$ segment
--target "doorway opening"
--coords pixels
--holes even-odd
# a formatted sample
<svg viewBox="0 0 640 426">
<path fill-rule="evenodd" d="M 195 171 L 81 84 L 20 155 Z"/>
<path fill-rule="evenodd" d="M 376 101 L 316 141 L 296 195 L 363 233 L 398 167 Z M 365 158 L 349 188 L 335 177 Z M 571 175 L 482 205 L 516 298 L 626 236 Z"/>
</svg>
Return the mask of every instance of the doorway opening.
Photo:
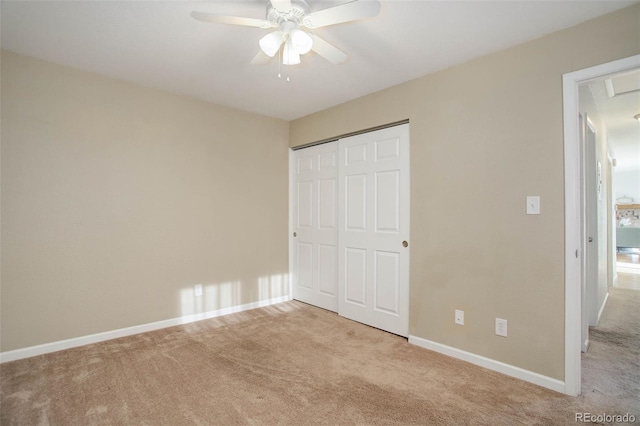
<svg viewBox="0 0 640 426">
<path fill-rule="evenodd" d="M 617 253 L 616 258 L 617 262 L 616 269 L 616 280 L 614 284 L 615 288 L 631 289 L 640 291 L 640 251 L 636 250 L 624 250 Z"/>
<path fill-rule="evenodd" d="M 596 158 L 595 168 L 596 178 L 591 187 L 587 181 L 584 159 L 588 153 L 581 144 L 586 127 L 587 121 L 580 111 L 580 90 L 587 84 L 610 76 L 627 74 L 634 70 L 640 69 L 640 55 L 631 57 L 563 75 L 565 190 L 565 393 L 576 396 L 581 393 L 581 352 L 585 345 L 584 336 L 585 304 L 589 303 L 585 296 L 588 296 L 586 262 L 589 251 L 589 238 L 593 239 L 595 235 L 589 235 L 588 222 L 588 213 L 594 214 L 593 205 L 590 211 L 587 206 L 588 195 L 595 196 L 602 206 L 610 206 L 601 214 L 599 223 L 596 215 L 596 232 L 604 230 L 604 239 L 598 243 L 605 246 L 604 250 L 599 250 L 599 276 L 604 275 L 606 293 L 615 271 L 613 267 L 618 261 L 613 257 L 617 255 L 614 228 L 616 222 L 613 207 L 615 199 L 612 192 L 603 187 L 603 181 L 616 179 L 606 173 L 612 169 L 604 162 L 609 162 L 612 166 L 616 161 L 605 153 L 600 152 L 600 159 Z M 597 288 L 595 294 L 600 298 L 595 305 L 601 309 L 606 302 L 606 295 L 598 295 Z"/>
</svg>

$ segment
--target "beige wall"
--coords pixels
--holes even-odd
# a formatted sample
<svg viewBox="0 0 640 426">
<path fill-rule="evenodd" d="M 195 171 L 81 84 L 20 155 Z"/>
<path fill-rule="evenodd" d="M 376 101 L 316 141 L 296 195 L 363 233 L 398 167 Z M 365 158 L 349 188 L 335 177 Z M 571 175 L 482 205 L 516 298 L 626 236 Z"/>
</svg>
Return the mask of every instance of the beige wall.
<svg viewBox="0 0 640 426">
<path fill-rule="evenodd" d="M 11 350 L 286 295 L 288 207 L 288 123 L 120 82 L 2 51 L 1 143 L 2 224 L 1 351 Z M 204 297 L 193 298 L 193 285 L 200 283 L 204 286 Z"/>
<path fill-rule="evenodd" d="M 1 146 L 2 223 L 1 352 L 285 295 L 287 263 L 287 148 L 407 118 L 411 121 L 411 191 L 412 199 L 411 334 L 563 380 L 564 263 L 562 111 L 561 74 L 640 53 L 640 5 L 592 21 L 288 123 L 128 84 L 10 53 L 2 52 Z M 525 195 L 541 195 L 542 215 L 524 216 Z M 509 338 L 496 337 L 493 332 L 495 316 L 509 319 Z M 465 309 L 465 327 L 453 325 L 453 309 Z M 193 299 L 193 284 L 204 284 L 204 298 Z"/>
<path fill-rule="evenodd" d="M 564 231 L 562 74 L 640 53 L 640 6 L 636 5 L 552 35 L 433 74 L 294 121 L 290 125 L 290 143 L 292 147 L 403 119 L 409 119 L 411 130 L 411 255 L 410 334 L 510 364 L 560 380 L 564 380 Z M 526 195 L 541 195 L 542 214 L 537 217 L 524 215 Z M 495 317 L 508 319 L 509 338 L 494 335 Z M 465 310 L 465 327 L 454 325 L 454 309 Z"/>
</svg>

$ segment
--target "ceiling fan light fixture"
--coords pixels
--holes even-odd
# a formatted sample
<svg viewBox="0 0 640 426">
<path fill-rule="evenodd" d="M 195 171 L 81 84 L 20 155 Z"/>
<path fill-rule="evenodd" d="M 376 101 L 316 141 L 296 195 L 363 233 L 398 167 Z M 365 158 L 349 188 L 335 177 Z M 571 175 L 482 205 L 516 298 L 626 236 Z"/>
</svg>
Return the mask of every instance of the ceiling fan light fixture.
<svg viewBox="0 0 640 426">
<path fill-rule="evenodd" d="M 313 40 L 310 35 L 303 31 L 298 29 L 294 29 L 290 34 L 291 43 L 292 43 L 295 49 L 298 54 L 303 55 L 309 52 L 313 45 Z"/>
<path fill-rule="evenodd" d="M 251 60 L 251 64 L 265 64 L 279 52 L 282 56 L 282 64 L 291 65 L 300 64 L 300 56 L 305 54 L 312 50 L 317 54 L 333 64 L 343 63 L 347 58 L 346 54 L 317 35 L 306 31 L 312 29 L 335 25 L 373 17 L 379 14 L 381 6 L 379 0 L 349 0 L 345 3 L 312 12 L 306 0 L 268 0 L 266 14 L 266 19 L 259 19 L 246 17 L 230 16 L 195 11 L 190 14 L 197 21 L 259 28 L 271 28 L 275 30 L 259 40 L 260 52 Z"/>
<path fill-rule="evenodd" d="M 300 56 L 290 41 L 289 39 L 285 44 L 283 51 L 283 55 L 282 62 L 285 65 L 295 65 L 300 63 Z"/>
<path fill-rule="evenodd" d="M 259 44 L 262 51 L 268 56 L 273 57 L 278 51 L 283 42 L 283 34 L 279 31 L 275 31 L 266 35 L 259 40 Z"/>
</svg>

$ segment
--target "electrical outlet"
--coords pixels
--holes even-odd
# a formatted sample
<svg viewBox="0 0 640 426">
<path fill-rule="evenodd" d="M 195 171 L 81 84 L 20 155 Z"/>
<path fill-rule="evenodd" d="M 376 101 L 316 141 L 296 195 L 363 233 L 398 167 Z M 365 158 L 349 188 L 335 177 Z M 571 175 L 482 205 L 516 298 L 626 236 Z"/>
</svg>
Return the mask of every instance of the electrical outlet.
<svg viewBox="0 0 640 426">
<path fill-rule="evenodd" d="M 507 337 L 507 320 L 505 319 L 496 318 L 495 323 L 495 334 L 500 336 Z"/>
<path fill-rule="evenodd" d="M 201 297 L 203 293 L 202 284 L 196 284 L 194 287 L 194 291 L 195 297 Z"/>
<path fill-rule="evenodd" d="M 464 311 L 460 310 L 455 310 L 455 323 L 460 325 L 464 325 Z"/>
</svg>

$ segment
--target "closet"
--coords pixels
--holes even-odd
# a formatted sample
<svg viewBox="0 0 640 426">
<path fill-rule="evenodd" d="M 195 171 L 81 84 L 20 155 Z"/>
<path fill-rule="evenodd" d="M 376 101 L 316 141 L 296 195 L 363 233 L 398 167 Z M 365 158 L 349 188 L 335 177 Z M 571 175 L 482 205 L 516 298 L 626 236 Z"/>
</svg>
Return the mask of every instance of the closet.
<svg viewBox="0 0 640 426">
<path fill-rule="evenodd" d="M 408 336 L 409 293 L 409 210 L 410 204 L 409 177 L 409 124 L 403 124 L 343 138 L 335 141 L 297 150 L 292 153 L 291 170 L 291 267 L 293 298 L 335 312 L 344 317 L 403 336 Z"/>
</svg>

